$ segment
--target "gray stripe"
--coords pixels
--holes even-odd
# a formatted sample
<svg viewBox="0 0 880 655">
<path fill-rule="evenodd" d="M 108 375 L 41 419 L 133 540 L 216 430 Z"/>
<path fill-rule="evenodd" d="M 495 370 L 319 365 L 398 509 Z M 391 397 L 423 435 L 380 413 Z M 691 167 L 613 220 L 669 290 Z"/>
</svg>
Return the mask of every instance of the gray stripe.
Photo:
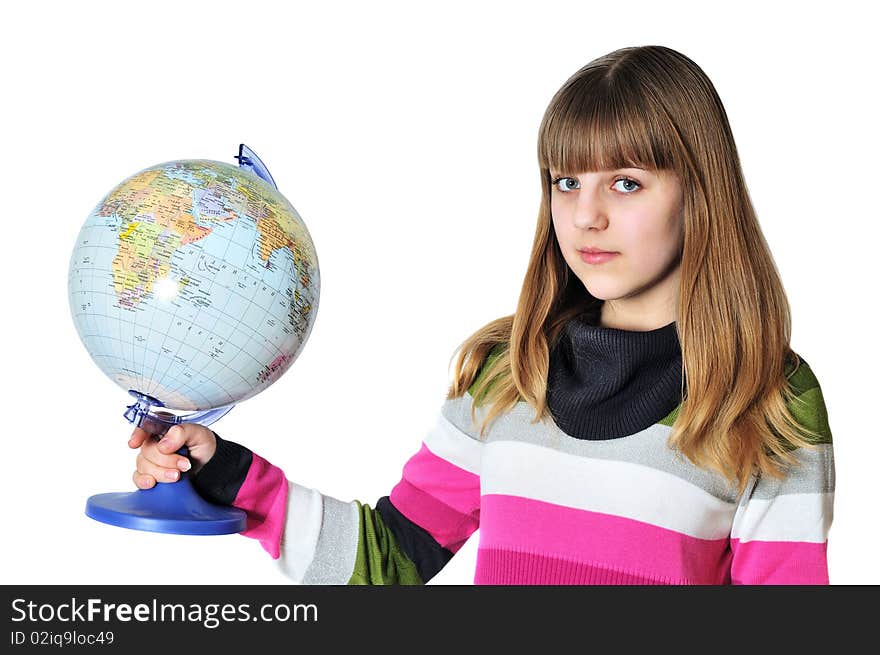
<svg viewBox="0 0 880 655">
<path fill-rule="evenodd" d="M 441 408 L 441 414 L 457 428 L 464 433 L 473 439 L 482 442 L 482 438 L 478 436 L 478 431 L 472 424 L 470 413 L 472 398 L 467 392 L 461 397 L 445 401 Z M 479 419 L 485 414 L 486 406 L 477 409 L 477 425 L 479 425 Z"/>
<path fill-rule="evenodd" d="M 323 509 L 322 524 L 318 539 L 314 558 L 303 577 L 303 584 L 329 585 L 346 585 L 354 572 L 358 544 L 359 524 L 359 512 L 355 502 L 344 502 L 323 494 Z"/>
<path fill-rule="evenodd" d="M 756 498 L 769 499 L 781 494 L 806 493 L 829 493 L 835 491 L 835 471 L 833 449 L 832 444 L 818 444 L 816 450 L 801 448 L 794 452 L 799 464 L 791 469 L 784 480 L 779 480 L 769 475 L 765 475 L 759 480 L 751 497 Z"/>
<path fill-rule="evenodd" d="M 674 475 L 702 489 L 722 501 L 734 503 L 740 499 L 736 487 L 719 472 L 697 467 L 679 451 L 668 447 L 666 443 L 672 432 L 672 427 L 658 423 L 629 436 L 605 440 L 592 440 L 578 439 L 565 433 L 557 426 L 549 415 L 534 423 L 535 410 L 527 402 L 521 401 L 507 412 L 493 419 L 482 440 L 488 443 L 495 441 L 513 441 L 529 443 L 576 456 L 627 462 L 645 466 Z M 823 446 L 820 453 L 806 452 L 797 453 L 806 464 L 804 469 L 793 469 L 790 477 L 781 488 L 783 494 L 797 491 L 834 491 L 833 464 L 829 444 Z M 443 415 L 459 429 L 472 438 L 480 440 L 477 429 L 471 422 L 470 411 L 472 399 L 467 392 L 464 396 L 446 401 L 442 409 Z M 780 482 L 768 479 L 758 486 L 755 494 L 770 495 L 780 488 Z M 488 412 L 489 404 L 477 407 L 475 420 L 477 427 Z"/>
</svg>

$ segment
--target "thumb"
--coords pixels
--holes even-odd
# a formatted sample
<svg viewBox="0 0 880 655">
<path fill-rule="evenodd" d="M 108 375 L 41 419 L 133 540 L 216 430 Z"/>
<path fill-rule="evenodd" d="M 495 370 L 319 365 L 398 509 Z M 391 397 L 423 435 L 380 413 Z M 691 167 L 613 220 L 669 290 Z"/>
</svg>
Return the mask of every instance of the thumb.
<svg viewBox="0 0 880 655">
<path fill-rule="evenodd" d="M 174 425 L 168 430 L 158 443 L 159 450 L 164 454 L 169 454 L 175 452 L 185 445 L 186 435 L 182 425 Z"/>
</svg>

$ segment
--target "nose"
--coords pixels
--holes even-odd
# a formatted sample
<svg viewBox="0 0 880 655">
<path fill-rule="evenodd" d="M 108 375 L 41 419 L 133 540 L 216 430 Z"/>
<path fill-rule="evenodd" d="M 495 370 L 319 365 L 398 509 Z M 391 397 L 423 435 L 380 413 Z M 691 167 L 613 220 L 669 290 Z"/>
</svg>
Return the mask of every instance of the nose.
<svg viewBox="0 0 880 655">
<path fill-rule="evenodd" d="M 577 228 L 582 229 L 594 227 L 603 230 L 608 224 L 607 208 L 601 196 L 599 184 L 588 185 L 582 179 L 576 200 L 573 209 L 573 222 Z"/>
</svg>

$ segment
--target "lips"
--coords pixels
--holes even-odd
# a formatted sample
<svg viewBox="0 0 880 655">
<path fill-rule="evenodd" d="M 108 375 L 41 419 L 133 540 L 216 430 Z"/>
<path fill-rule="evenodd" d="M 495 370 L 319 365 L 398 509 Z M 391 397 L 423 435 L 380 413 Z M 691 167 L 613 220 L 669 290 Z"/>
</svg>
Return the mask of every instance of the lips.
<svg viewBox="0 0 880 655">
<path fill-rule="evenodd" d="M 589 247 L 587 248 L 578 249 L 581 253 L 596 254 L 600 254 L 604 253 L 611 254 L 616 254 L 615 251 L 610 251 Z"/>
<path fill-rule="evenodd" d="M 580 258 L 586 263 L 591 264 L 600 264 L 609 261 L 615 257 L 620 253 L 605 251 L 600 251 L 589 249 L 579 251 Z"/>
</svg>

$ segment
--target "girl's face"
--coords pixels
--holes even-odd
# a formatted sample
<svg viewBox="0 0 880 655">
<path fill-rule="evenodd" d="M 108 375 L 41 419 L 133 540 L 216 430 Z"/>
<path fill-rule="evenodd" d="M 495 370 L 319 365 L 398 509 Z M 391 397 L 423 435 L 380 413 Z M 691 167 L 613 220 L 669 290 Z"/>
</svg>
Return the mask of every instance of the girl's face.
<svg viewBox="0 0 880 655">
<path fill-rule="evenodd" d="M 636 168 L 586 173 L 564 178 L 551 169 L 551 213 L 556 236 L 565 260 L 592 296 L 606 301 L 603 306 L 603 326 L 613 315 L 615 326 L 624 329 L 653 329 L 674 321 L 677 309 L 680 256 L 683 245 L 683 194 L 677 175 L 670 171 L 648 171 Z M 584 259 L 579 249 L 592 248 L 618 253 L 605 261 L 592 263 Z"/>
</svg>

